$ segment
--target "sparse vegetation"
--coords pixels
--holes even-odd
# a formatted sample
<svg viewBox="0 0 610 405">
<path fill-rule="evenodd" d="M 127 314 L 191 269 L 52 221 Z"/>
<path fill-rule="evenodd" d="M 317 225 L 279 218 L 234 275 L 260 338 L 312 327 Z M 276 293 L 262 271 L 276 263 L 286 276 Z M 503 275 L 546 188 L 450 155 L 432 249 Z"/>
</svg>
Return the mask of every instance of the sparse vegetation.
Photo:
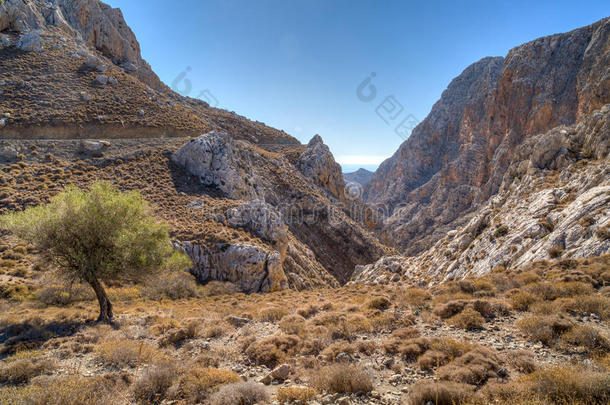
<svg viewBox="0 0 610 405">
<path fill-rule="evenodd" d="M 95 292 L 100 306 L 99 321 L 111 321 L 113 317 L 112 305 L 101 282 L 114 280 L 127 277 L 139 277 L 161 267 L 171 251 L 167 226 L 158 222 L 151 217 L 148 205 L 137 192 L 122 193 L 107 182 L 95 183 L 87 193 L 72 186 L 54 197 L 49 204 L 31 207 L 20 213 L 7 214 L 1 218 L 0 225 L 33 245 L 51 259 L 71 277 L 88 283 Z"/>
</svg>

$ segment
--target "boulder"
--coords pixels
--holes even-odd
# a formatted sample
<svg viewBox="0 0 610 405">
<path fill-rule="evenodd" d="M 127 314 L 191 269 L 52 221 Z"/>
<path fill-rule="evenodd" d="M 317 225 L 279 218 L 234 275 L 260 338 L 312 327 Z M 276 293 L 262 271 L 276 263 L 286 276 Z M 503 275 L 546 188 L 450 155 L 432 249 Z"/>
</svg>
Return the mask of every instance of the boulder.
<svg viewBox="0 0 610 405">
<path fill-rule="evenodd" d="M 8 36 L 4 34 L 0 34 L 0 46 L 2 47 L 6 47 L 11 45 L 11 41 L 9 37 Z"/>
<path fill-rule="evenodd" d="M 271 371 L 271 376 L 275 379 L 283 381 L 289 378 L 290 374 L 292 371 L 292 367 L 288 364 L 282 364 Z"/>
<path fill-rule="evenodd" d="M 22 34 L 17 44 L 17 48 L 23 51 L 30 52 L 43 52 L 43 42 L 41 37 L 37 33 L 31 32 L 33 33 Z"/>
<path fill-rule="evenodd" d="M 189 174 L 199 177 L 202 184 L 210 186 L 215 186 L 233 198 L 249 199 L 259 197 L 253 186 L 246 183 L 245 176 L 240 175 L 240 163 L 234 160 L 234 146 L 232 138 L 228 134 L 221 132 L 211 131 L 189 142 L 173 154 L 172 159 L 175 163 L 183 167 Z"/>
<path fill-rule="evenodd" d="M 80 154 L 85 155 L 93 157 L 102 157 L 104 153 L 110 145 L 108 142 L 102 141 L 83 140 L 79 143 L 78 152 Z"/>
<path fill-rule="evenodd" d="M 108 82 L 108 76 L 100 74 L 95 76 L 95 83 L 103 86 L 107 84 Z"/>
</svg>

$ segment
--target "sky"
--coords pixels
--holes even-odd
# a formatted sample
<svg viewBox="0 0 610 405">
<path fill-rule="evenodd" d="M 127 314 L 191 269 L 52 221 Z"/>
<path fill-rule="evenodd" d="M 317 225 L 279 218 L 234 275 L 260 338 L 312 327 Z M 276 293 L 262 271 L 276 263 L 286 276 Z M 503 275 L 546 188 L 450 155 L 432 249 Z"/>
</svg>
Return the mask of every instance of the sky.
<svg viewBox="0 0 610 405">
<path fill-rule="evenodd" d="M 457 1 L 263 0 L 104 0 L 112 6 L 121 8 L 127 22 L 139 40 L 143 56 L 163 81 L 181 94 L 201 98 L 209 103 L 285 131 L 305 143 L 315 134 L 320 134 L 344 169 L 362 167 L 373 169 L 384 159 L 392 155 L 416 123 L 424 119 L 447 85 L 469 65 L 486 56 L 504 56 L 511 48 L 542 36 L 568 31 L 594 22 L 610 15 L 608 1 Z"/>
</svg>

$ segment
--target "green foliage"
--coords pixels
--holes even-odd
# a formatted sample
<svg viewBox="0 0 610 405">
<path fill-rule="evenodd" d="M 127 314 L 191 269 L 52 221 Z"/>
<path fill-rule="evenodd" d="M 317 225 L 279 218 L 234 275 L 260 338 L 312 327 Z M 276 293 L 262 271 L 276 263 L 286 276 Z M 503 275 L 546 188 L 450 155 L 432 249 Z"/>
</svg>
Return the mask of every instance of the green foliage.
<svg viewBox="0 0 610 405">
<path fill-rule="evenodd" d="M 161 267 L 171 252 L 171 248 L 167 226 L 156 221 L 150 214 L 150 209 L 139 193 L 135 191 L 122 193 L 107 182 L 99 182 L 92 186 L 89 192 L 70 186 L 63 192 L 54 197 L 49 204 L 29 208 L 21 212 L 9 214 L 0 218 L 0 227 L 7 229 L 36 247 L 73 277 L 89 281 L 92 277 L 107 281 L 123 277 L 134 278 Z M 172 263 L 181 259 L 171 256 Z"/>
</svg>

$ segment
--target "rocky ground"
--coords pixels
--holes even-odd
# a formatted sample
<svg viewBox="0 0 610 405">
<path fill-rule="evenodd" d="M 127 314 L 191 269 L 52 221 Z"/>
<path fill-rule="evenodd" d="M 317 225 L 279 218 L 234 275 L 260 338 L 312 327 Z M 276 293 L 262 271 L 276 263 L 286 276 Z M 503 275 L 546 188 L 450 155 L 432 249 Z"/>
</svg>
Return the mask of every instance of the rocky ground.
<svg viewBox="0 0 610 405">
<path fill-rule="evenodd" d="M 607 398 L 609 335 L 608 256 L 594 260 L 542 262 L 506 275 L 499 273 L 475 279 L 440 284 L 431 288 L 352 285 L 340 288 L 253 294 L 227 293 L 220 284 L 194 288 L 198 297 L 168 299 L 169 286 L 127 285 L 110 287 L 110 295 L 116 305 L 117 320 L 114 326 L 93 324 L 97 306 L 87 290 L 74 285 L 72 299 L 59 304 L 64 286 L 38 284 L 1 302 L 0 339 L 3 359 L 0 365 L 0 378 L 6 386 L 0 389 L 0 403 L 21 403 L 19 399 L 41 388 L 52 392 L 48 404 L 62 396 L 47 384 L 62 384 L 68 392 L 72 380 L 97 391 L 101 404 L 109 393 L 95 386 L 96 377 L 120 381 L 110 391 L 119 403 L 133 403 L 146 397 L 162 403 L 216 403 L 214 393 L 241 380 L 252 382 L 270 404 L 306 397 L 301 403 L 321 404 L 394 403 L 425 404 L 437 391 L 455 401 L 468 397 L 467 403 L 487 403 L 492 400 L 508 403 L 553 403 L 552 398 L 563 398 L 570 403 L 602 403 Z M 578 391 L 565 393 L 561 387 L 562 378 L 569 378 Z M 580 387 L 574 371 L 587 376 L 589 386 Z M 535 382 L 552 376 L 555 389 Z M 3 251 L 20 251 L 13 243 L 6 244 Z M 425 382 L 433 382 L 437 387 L 430 395 Z M 31 382 L 25 388 L 11 383 Z"/>
</svg>

